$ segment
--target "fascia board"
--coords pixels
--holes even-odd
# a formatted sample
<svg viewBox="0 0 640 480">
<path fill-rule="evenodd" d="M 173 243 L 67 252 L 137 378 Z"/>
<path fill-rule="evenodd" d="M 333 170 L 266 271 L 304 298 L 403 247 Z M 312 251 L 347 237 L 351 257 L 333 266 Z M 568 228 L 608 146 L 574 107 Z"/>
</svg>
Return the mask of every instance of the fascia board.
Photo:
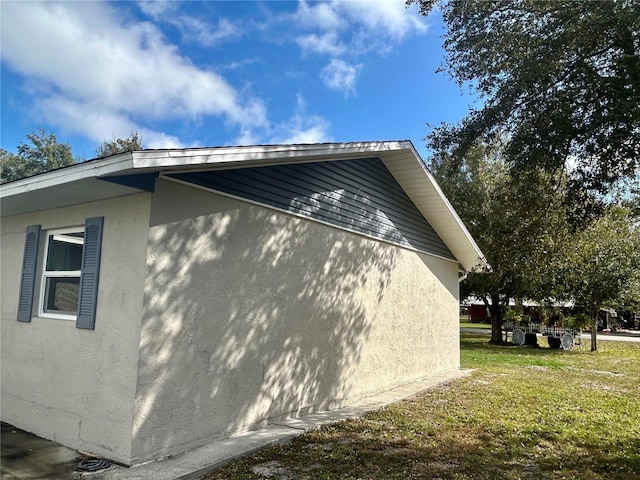
<svg viewBox="0 0 640 480">
<path fill-rule="evenodd" d="M 404 142 L 355 142 L 351 143 L 257 146 L 245 147 L 224 147 L 169 150 L 148 150 L 124 153 L 103 159 L 92 160 L 12 182 L 0 186 L 0 198 L 9 197 L 18 194 L 73 182 L 87 178 L 95 178 L 103 176 L 142 173 L 149 170 L 173 172 L 178 169 L 200 169 L 204 166 L 233 168 L 238 166 L 249 167 L 261 165 L 317 161 L 329 159 L 361 158 L 384 151 L 398 149 Z"/>
<path fill-rule="evenodd" d="M 96 200 L 100 200 L 140 192 L 139 189 L 131 188 L 100 181 L 98 177 L 131 169 L 132 165 L 132 156 L 130 152 L 103 159 L 93 160 L 47 172 L 5 184 L 0 186 L 0 213 L 2 217 L 67 206 Z"/>
<path fill-rule="evenodd" d="M 393 150 L 399 148 L 406 141 L 364 142 L 288 145 L 277 145 L 238 147 L 220 147 L 204 149 L 160 150 L 146 150 L 133 153 L 133 164 L 136 171 L 157 170 L 176 172 L 202 169 L 204 166 L 209 170 L 213 170 L 233 168 L 245 168 L 290 163 L 300 163 L 334 159 L 363 158 L 385 151 Z"/>
<path fill-rule="evenodd" d="M 117 173 L 133 168 L 133 155 L 129 152 L 104 159 L 97 160 L 93 160 L 62 168 L 5 184 L 0 186 L 0 199 L 30 192 L 36 190 L 40 190 L 89 178 L 94 178 L 105 175 Z"/>
</svg>

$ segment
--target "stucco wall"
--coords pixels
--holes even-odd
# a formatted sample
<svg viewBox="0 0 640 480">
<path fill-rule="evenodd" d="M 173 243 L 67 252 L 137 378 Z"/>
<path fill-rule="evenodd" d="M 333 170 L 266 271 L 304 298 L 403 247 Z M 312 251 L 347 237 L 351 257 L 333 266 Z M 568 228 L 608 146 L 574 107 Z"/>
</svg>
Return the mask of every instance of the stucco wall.
<svg viewBox="0 0 640 480">
<path fill-rule="evenodd" d="M 151 194 L 141 194 L 116 199 L 16 216 L 2 218 L 1 247 L 1 361 L 2 420 L 57 442 L 127 463 L 130 459 L 132 421 L 137 369 L 139 338 L 150 200 Z M 83 225 L 86 217 L 105 216 L 95 331 L 75 328 L 75 321 L 33 317 L 31 323 L 16 322 L 17 304 L 26 226 L 36 224 L 42 225 L 40 267 L 47 229 Z"/>
<path fill-rule="evenodd" d="M 140 342 L 140 359 L 133 434 L 132 461 L 137 463 L 161 455 L 172 454 L 286 414 L 337 407 L 359 397 L 438 372 L 459 368 L 458 303 L 457 263 L 396 247 L 269 209 L 160 179 L 152 200 L 143 321 Z"/>
</svg>

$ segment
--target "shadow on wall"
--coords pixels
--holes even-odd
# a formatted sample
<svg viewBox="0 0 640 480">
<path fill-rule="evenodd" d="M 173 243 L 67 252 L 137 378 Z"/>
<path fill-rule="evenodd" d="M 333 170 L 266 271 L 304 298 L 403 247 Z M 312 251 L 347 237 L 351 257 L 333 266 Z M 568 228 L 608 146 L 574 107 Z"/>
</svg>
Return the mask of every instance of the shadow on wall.
<svg viewBox="0 0 640 480">
<path fill-rule="evenodd" d="M 382 300 L 396 262 L 397 248 L 275 211 L 173 183 L 159 181 L 152 209 L 145 292 L 145 313 L 142 325 L 132 464 L 183 450 L 284 415 L 337 407 L 354 392 L 349 380 L 360 359 L 361 348 L 368 335 L 377 305 Z"/>
</svg>

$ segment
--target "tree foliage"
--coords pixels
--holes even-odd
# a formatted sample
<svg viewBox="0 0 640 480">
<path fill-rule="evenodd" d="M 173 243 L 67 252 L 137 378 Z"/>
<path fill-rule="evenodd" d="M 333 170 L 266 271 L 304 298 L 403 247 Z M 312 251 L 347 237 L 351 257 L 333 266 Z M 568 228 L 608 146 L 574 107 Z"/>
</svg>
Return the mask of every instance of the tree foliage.
<svg viewBox="0 0 640 480">
<path fill-rule="evenodd" d="M 43 129 L 39 129 L 30 134 L 26 135 L 28 143 L 22 142 L 17 146 L 17 154 L 0 148 L 0 184 L 31 176 L 58 168 L 75 164 L 81 160 L 74 157 L 70 144 L 59 143 L 54 133 L 47 133 Z M 96 157 L 103 157 L 119 153 L 142 150 L 142 140 L 137 132 L 132 132 L 130 137 L 123 139 L 113 137 L 111 141 L 102 142 L 96 149 Z"/>
<path fill-rule="evenodd" d="M 490 309 L 492 320 L 492 342 L 501 343 L 502 311 L 511 298 L 541 299 L 560 295 L 563 281 L 556 268 L 566 249 L 569 236 L 564 198 L 564 186 L 562 177 L 555 177 L 540 169 L 532 170 L 517 176 L 511 175 L 500 144 L 489 145 L 477 143 L 460 159 L 443 152 L 431 158 L 429 168 L 492 266 L 490 272 L 470 273 L 461 286 L 461 297 L 473 296 L 483 299 Z"/>
<path fill-rule="evenodd" d="M 567 258 L 571 275 L 570 291 L 577 305 L 586 309 L 592 318 L 592 351 L 597 349 L 596 337 L 598 313 L 602 307 L 637 303 L 640 299 L 640 228 L 634 223 L 629 209 L 613 206 L 607 210 L 606 214 L 575 234 L 570 254 Z"/>
<path fill-rule="evenodd" d="M 492 139 L 507 132 L 508 142 L 505 153 L 514 165 L 522 167 L 533 165 L 555 170 L 563 168 L 568 161 L 574 162 L 580 186 L 601 192 L 622 176 L 633 177 L 640 166 L 640 5 L 635 0 L 578 1 L 498 0 L 442 0 L 408 0 L 407 3 L 418 3 L 424 15 L 440 4 L 447 30 L 444 40 L 446 64 L 442 69 L 461 84 L 470 84 L 481 94 L 484 104 L 471 112 L 458 126 L 436 128 L 429 141 L 437 151 L 455 143 L 462 153 L 471 148 L 477 138 Z"/>
<path fill-rule="evenodd" d="M 131 133 L 130 137 L 124 139 L 113 137 L 111 141 L 103 141 L 96 149 L 96 157 L 100 158 L 120 153 L 142 150 L 142 140 L 138 133 L 134 131 Z"/>
<path fill-rule="evenodd" d="M 52 133 L 47 133 L 41 128 L 26 136 L 29 143 L 22 142 L 17 146 L 17 155 L 0 148 L 0 183 L 4 183 L 76 163 L 70 145 L 58 142 L 56 136 Z"/>
<path fill-rule="evenodd" d="M 632 311 L 640 308 L 640 223 L 630 208 L 614 205 L 606 207 L 602 215 L 575 225 L 572 216 L 572 203 L 575 199 L 568 194 L 566 175 L 560 173 L 553 175 L 541 168 L 514 173 L 508 166 L 499 143 L 488 145 L 477 142 L 464 157 L 455 158 L 447 152 L 441 152 L 430 159 L 429 168 L 492 266 L 489 272 L 471 273 L 461 285 L 461 298 L 472 296 L 483 299 L 491 312 L 492 342 L 501 343 L 502 313 L 511 299 L 535 300 L 542 304 L 571 299 L 578 308 L 584 310 L 592 318 L 592 349 L 597 350 L 596 328 L 599 311 L 604 307 L 622 307 Z"/>
</svg>

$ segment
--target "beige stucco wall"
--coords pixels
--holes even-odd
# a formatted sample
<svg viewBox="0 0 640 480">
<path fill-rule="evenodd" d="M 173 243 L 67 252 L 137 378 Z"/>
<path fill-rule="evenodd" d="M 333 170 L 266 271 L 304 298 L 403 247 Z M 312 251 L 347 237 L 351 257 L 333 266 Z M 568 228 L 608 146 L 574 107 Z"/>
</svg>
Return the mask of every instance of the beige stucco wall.
<svg viewBox="0 0 640 480">
<path fill-rule="evenodd" d="M 140 194 L 115 199 L 3 218 L 1 224 L 1 408 L 2 420 L 65 445 L 87 451 L 126 463 L 130 461 L 133 412 L 137 367 L 150 201 L 151 194 Z M 74 321 L 34 317 L 30 324 L 16 321 L 18 297 L 26 226 L 36 224 L 42 225 L 40 265 L 47 229 L 83 225 L 86 217 L 105 216 L 102 257 L 95 330 L 76 329 Z"/>
<path fill-rule="evenodd" d="M 233 432 L 253 427 L 268 419 L 305 411 L 337 407 L 361 396 L 439 372 L 459 368 L 458 300 L 457 263 L 397 247 L 283 213 L 164 180 L 158 180 L 152 203 L 147 258 L 147 271 L 133 434 L 132 462 L 141 462 L 160 455 L 174 454 Z"/>
</svg>

